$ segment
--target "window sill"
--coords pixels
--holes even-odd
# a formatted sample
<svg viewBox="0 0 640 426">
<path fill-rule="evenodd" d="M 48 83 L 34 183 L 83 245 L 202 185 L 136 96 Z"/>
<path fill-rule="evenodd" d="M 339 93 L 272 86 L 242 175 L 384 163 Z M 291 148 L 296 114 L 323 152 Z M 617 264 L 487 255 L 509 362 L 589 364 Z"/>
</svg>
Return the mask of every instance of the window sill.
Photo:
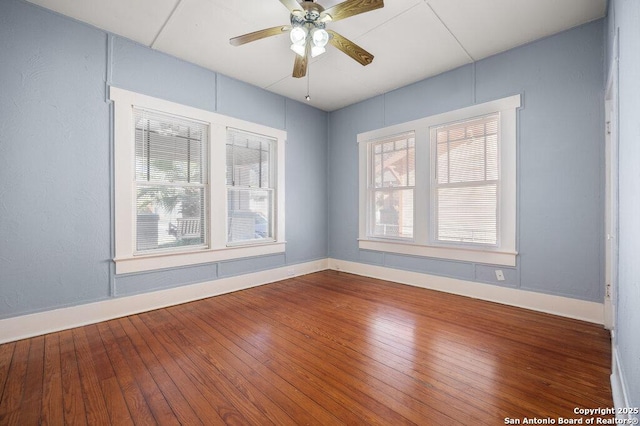
<svg viewBox="0 0 640 426">
<path fill-rule="evenodd" d="M 396 241 L 384 241 L 359 239 L 359 248 L 361 249 L 409 255 L 472 262 L 508 266 L 516 266 L 516 262 L 517 252 L 510 252 L 491 250 L 483 250 L 428 246 L 411 243 Z"/>
<path fill-rule="evenodd" d="M 184 253 L 156 253 L 124 258 L 115 258 L 114 261 L 116 265 L 116 274 L 122 274 L 157 270 L 161 269 L 215 262 L 242 258 L 272 254 L 281 253 L 285 252 L 286 243 L 282 242 L 275 242 L 273 243 L 263 243 L 258 245 L 246 246 L 234 246 L 217 249 L 206 249 L 199 251 Z"/>
</svg>

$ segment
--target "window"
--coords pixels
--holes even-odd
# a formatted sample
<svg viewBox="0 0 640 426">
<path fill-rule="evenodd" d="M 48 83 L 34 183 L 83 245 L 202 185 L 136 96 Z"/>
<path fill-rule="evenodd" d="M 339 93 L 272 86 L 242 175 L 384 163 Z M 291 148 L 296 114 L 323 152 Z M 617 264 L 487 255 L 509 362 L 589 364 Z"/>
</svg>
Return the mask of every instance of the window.
<svg viewBox="0 0 640 426">
<path fill-rule="evenodd" d="M 455 242 L 495 246 L 498 241 L 498 193 L 499 189 L 498 164 L 498 137 L 499 113 L 487 116 L 432 128 L 430 138 L 432 144 L 435 173 L 432 186 L 434 206 L 434 239 L 439 242 Z"/>
<path fill-rule="evenodd" d="M 114 104 L 115 251 L 116 273 L 127 273 L 284 252 L 284 170 L 277 165 L 284 164 L 284 144 L 287 134 L 283 131 L 112 87 L 109 94 Z"/>
<path fill-rule="evenodd" d="M 208 126 L 201 123 L 141 109 L 133 108 L 135 128 L 136 231 L 136 253 L 140 253 L 174 249 L 178 247 L 208 247 L 206 224 L 208 217 L 206 211 L 208 187 L 207 157 L 206 152 L 208 144 Z"/>
<path fill-rule="evenodd" d="M 514 266 L 516 259 L 516 110 L 520 105 L 520 95 L 514 96 L 364 133 L 358 135 L 360 158 L 360 216 L 359 247 L 365 249 L 457 260 Z"/>
<path fill-rule="evenodd" d="M 255 241 L 273 241 L 273 234 L 274 189 L 272 185 L 272 154 L 275 141 L 270 138 L 233 129 L 227 129 L 227 170 L 228 236 L 227 241 L 231 244 L 237 244 Z"/>
<path fill-rule="evenodd" d="M 413 230 L 415 171 L 415 138 L 412 134 L 402 135 L 370 144 L 370 156 L 372 160 L 369 187 L 370 215 L 369 235 L 375 237 L 382 237 L 406 239 L 413 239 Z"/>
</svg>

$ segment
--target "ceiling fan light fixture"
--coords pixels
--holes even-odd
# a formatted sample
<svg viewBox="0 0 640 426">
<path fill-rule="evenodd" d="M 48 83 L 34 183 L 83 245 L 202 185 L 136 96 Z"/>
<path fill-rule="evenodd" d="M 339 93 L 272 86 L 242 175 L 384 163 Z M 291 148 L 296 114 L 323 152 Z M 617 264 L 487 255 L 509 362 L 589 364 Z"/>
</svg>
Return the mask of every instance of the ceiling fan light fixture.
<svg viewBox="0 0 640 426">
<path fill-rule="evenodd" d="M 329 39 L 329 35 L 327 31 L 325 29 L 321 28 L 314 28 L 311 33 L 312 41 L 315 47 L 325 48 L 324 47 L 328 43 Z"/>
<path fill-rule="evenodd" d="M 303 44 L 297 44 L 293 43 L 290 47 L 292 51 L 301 56 L 305 56 L 306 52 L 306 46 L 303 42 Z"/>
<path fill-rule="evenodd" d="M 304 46 L 308 32 L 306 28 L 301 26 L 296 26 L 291 30 L 290 34 L 290 38 L 291 42 L 295 45 L 300 45 Z"/>
<path fill-rule="evenodd" d="M 326 50 L 324 47 L 318 46 L 312 46 L 311 51 L 311 57 L 314 58 L 326 52 Z"/>
</svg>

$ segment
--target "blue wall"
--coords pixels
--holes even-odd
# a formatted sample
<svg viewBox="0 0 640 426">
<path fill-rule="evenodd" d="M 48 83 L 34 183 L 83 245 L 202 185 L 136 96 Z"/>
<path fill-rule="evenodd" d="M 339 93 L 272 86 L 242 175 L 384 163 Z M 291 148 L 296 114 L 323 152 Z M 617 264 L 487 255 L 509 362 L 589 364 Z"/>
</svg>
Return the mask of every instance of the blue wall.
<svg viewBox="0 0 640 426">
<path fill-rule="evenodd" d="M 454 277 L 600 302 L 603 296 L 603 163 L 602 125 L 604 25 L 601 20 L 527 45 L 368 100 L 329 114 L 177 59 L 18 0 L 0 1 L 0 241 L 0 318 L 106 299 L 330 257 Z M 105 94 L 108 84 L 287 130 L 286 167 L 287 203 L 287 250 L 285 254 L 174 269 L 168 271 L 116 276 L 111 260 L 113 227 L 112 210 L 110 107 Z M 520 257 L 516 268 L 503 268 L 507 281 L 496 283 L 491 266 L 358 250 L 357 244 L 357 133 L 505 96 L 522 93 L 524 106 L 519 114 L 518 215 Z"/>
<path fill-rule="evenodd" d="M 0 200 L 0 318 L 9 317 L 116 297 L 326 258 L 327 246 L 326 172 L 327 166 L 327 113 L 215 73 L 18 0 L 1 0 L 0 5 Z M 113 235 L 110 116 L 110 106 L 106 99 L 107 84 L 285 130 L 289 133 L 286 148 L 286 217 L 305 217 L 287 222 L 287 250 L 285 254 L 195 266 L 156 272 L 115 276 L 111 259 Z"/>
<path fill-rule="evenodd" d="M 640 137 L 640 3 L 636 0 L 613 0 L 609 5 L 607 24 L 607 70 L 609 69 L 616 55 L 613 48 L 615 34 L 619 32 L 619 89 L 618 107 L 619 129 L 618 139 L 619 147 L 619 162 L 618 166 L 619 180 L 619 250 L 617 312 L 614 346 L 618 355 L 619 367 L 626 389 L 630 407 L 640 407 L 640 263 L 638 255 L 640 251 Z"/>
<path fill-rule="evenodd" d="M 604 22 L 600 20 L 451 71 L 331 113 L 329 119 L 329 256 L 335 258 L 501 285 L 598 302 L 603 300 L 603 169 L 604 161 L 603 98 Z M 358 230 L 358 181 L 356 137 L 358 133 L 520 93 L 523 97 L 523 106 L 518 115 L 518 248 L 520 255 L 515 269 L 504 268 L 506 281 L 498 283 L 488 265 L 448 261 L 359 250 L 356 239 Z"/>
</svg>

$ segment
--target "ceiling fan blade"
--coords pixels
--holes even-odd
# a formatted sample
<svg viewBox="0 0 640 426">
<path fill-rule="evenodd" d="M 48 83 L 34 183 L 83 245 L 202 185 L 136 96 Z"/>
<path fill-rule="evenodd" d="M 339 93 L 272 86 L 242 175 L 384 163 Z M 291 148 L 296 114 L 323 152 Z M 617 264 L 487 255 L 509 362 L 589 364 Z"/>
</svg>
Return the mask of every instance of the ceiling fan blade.
<svg viewBox="0 0 640 426">
<path fill-rule="evenodd" d="M 320 19 L 323 21 L 327 20 L 336 21 L 350 17 L 359 14 L 371 11 L 380 8 L 384 6 L 383 0 L 347 0 L 325 10 L 321 15 Z"/>
<path fill-rule="evenodd" d="M 295 0 L 280 0 L 281 3 L 291 11 L 289 12 L 299 11 L 303 11 L 303 9 L 299 2 Z"/>
<path fill-rule="evenodd" d="M 364 66 L 365 66 L 373 62 L 374 56 L 356 44 L 332 30 L 326 30 L 331 35 L 329 42 L 334 46 L 355 60 Z"/>
<path fill-rule="evenodd" d="M 251 42 L 262 39 L 268 37 L 278 35 L 288 31 L 292 28 L 290 25 L 279 26 L 265 29 L 232 38 L 229 41 L 231 45 L 236 46 L 242 45 Z"/>
<path fill-rule="evenodd" d="M 295 59 L 293 71 L 293 77 L 298 78 L 304 77 L 306 75 L 307 71 L 309 52 L 309 44 L 307 43 L 304 57 L 297 54 L 295 55 Z"/>
</svg>

